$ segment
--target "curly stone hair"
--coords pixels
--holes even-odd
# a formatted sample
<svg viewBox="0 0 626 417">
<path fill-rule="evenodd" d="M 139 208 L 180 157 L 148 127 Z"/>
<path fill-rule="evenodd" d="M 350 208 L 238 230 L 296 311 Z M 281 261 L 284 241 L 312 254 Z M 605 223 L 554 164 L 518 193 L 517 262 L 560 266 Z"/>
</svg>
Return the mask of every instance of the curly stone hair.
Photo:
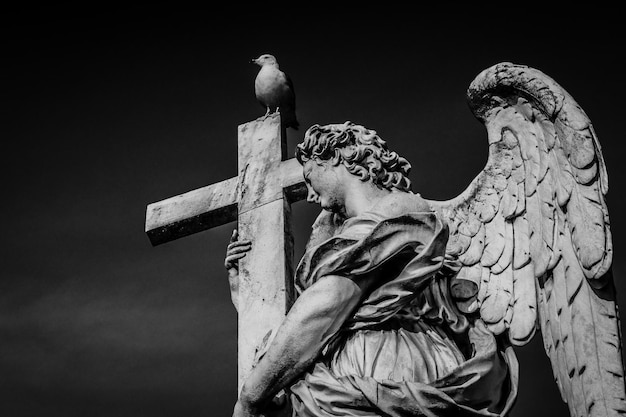
<svg viewBox="0 0 626 417">
<path fill-rule="evenodd" d="M 313 125 L 306 131 L 304 141 L 296 146 L 296 158 L 303 166 L 308 160 L 315 159 L 330 161 L 333 165 L 344 164 L 350 173 L 357 176 L 364 181 L 370 180 L 379 187 L 391 190 L 411 191 L 411 182 L 407 177 L 411 167 L 410 163 L 404 158 L 387 148 L 386 142 L 379 137 L 375 131 L 348 121 L 342 124 Z"/>
</svg>

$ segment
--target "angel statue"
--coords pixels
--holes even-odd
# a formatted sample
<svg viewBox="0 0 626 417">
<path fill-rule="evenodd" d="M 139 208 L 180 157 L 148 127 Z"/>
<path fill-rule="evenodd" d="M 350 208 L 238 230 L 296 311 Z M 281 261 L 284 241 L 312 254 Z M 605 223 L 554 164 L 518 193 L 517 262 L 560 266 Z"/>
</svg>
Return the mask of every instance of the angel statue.
<svg viewBox="0 0 626 417">
<path fill-rule="evenodd" d="M 526 344 L 539 328 L 563 400 L 568 404 L 571 416 L 610 416 L 626 414 L 624 374 L 615 290 L 611 272 L 612 244 L 605 196 L 608 190 L 607 173 L 598 139 L 586 114 L 563 88 L 537 69 L 502 62 L 481 72 L 469 86 L 467 97 L 473 113 L 486 127 L 489 144 L 488 162 L 463 193 L 450 201 L 431 201 L 411 191 L 409 162 L 391 150 L 375 131 L 350 122 L 310 127 L 295 151 L 308 189 L 308 201 L 318 203 L 322 208 L 294 277 L 298 297 L 243 386 L 233 414 L 237 417 L 287 415 L 303 417 L 358 416 L 505 416 L 514 405 L 519 381 L 515 348 Z M 249 250 L 251 242 L 239 240 L 234 232 L 225 261 L 233 293 L 238 291 L 237 261 Z"/>
</svg>

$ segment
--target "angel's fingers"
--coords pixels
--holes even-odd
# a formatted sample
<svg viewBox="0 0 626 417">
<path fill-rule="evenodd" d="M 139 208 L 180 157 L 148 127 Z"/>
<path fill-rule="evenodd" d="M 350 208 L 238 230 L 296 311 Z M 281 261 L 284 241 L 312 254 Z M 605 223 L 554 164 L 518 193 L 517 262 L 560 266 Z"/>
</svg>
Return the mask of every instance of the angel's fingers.
<svg viewBox="0 0 626 417">
<path fill-rule="evenodd" d="M 230 248 L 227 253 L 227 255 L 231 255 L 236 254 L 249 252 L 251 248 L 251 246 L 238 246 L 236 247 Z"/>
<path fill-rule="evenodd" d="M 231 262 L 235 261 L 244 257 L 245 255 L 245 253 L 235 253 L 237 254 L 233 254 L 226 257 L 226 261 Z"/>
<path fill-rule="evenodd" d="M 247 240 L 243 240 L 241 241 L 237 241 L 230 243 L 227 247 L 227 248 L 229 251 L 237 247 L 249 246 L 251 245 L 251 241 Z"/>
<path fill-rule="evenodd" d="M 234 242 L 237 241 L 238 237 L 238 232 L 236 228 L 235 228 L 232 233 L 231 235 L 230 242 Z"/>
<path fill-rule="evenodd" d="M 236 254 L 230 255 L 225 258 L 224 264 L 227 269 L 229 269 L 235 266 L 235 262 L 245 256 L 245 253 L 238 253 Z"/>
</svg>

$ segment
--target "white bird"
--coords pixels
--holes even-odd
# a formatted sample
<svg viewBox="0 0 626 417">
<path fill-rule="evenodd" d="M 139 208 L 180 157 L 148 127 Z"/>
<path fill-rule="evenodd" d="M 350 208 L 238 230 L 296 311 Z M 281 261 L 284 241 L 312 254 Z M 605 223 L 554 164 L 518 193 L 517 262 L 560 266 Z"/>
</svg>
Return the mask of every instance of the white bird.
<svg viewBox="0 0 626 417">
<path fill-rule="evenodd" d="M 284 127 L 291 127 L 297 131 L 299 125 L 295 112 L 295 94 L 293 84 L 289 76 L 279 69 L 278 63 L 275 57 L 269 54 L 263 54 L 250 62 L 261 66 L 255 80 L 255 94 L 257 99 L 266 110 L 265 117 L 274 112 L 280 112 Z"/>
</svg>

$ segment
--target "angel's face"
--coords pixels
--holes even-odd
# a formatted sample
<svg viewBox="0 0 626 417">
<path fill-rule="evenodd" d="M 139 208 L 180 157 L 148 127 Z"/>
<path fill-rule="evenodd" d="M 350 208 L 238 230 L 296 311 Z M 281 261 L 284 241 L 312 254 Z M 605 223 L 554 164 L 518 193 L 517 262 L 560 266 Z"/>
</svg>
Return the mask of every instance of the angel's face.
<svg viewBox="0 0 626 417">
<path fill-rule="evenodd" d="M 307 161 L 303 167 L 303 174 L 308 191 L 307 200 L 308 202 L 320 204 L 323 209 L 331 212 L 342 213 L 345 205 L 344 200 L 343 183 L 340 179 L 338 170 L 345 169 L 342 165 L 336 166 L 326 161 L 316 159 Z"/>
</svg>

